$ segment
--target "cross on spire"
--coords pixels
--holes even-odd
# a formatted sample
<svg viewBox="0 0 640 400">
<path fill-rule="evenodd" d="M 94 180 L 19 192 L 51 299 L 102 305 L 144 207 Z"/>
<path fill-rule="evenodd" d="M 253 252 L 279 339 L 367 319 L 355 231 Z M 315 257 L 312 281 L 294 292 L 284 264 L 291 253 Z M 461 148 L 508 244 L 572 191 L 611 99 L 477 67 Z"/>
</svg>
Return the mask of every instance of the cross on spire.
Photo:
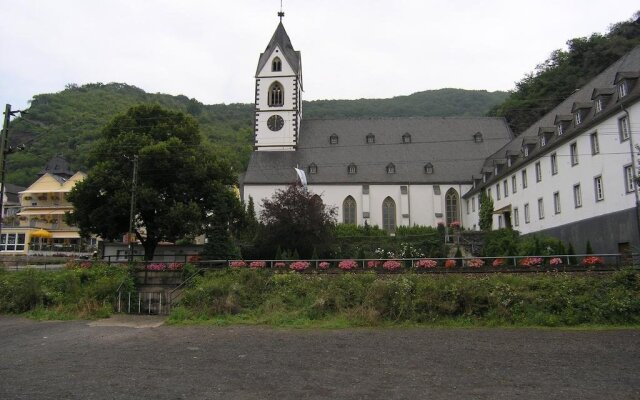
<svg viewBox="0 0 640 400">
<path fill-rule="evenodd" d="M 277 15 L 278 15 L 279 19 L 280 17 L 280 21 L 281 23 L 282 19 L 285 15 L 285 14 L 282 9 L 282 0 L 280 1 L 281 5 L 280 10 Z"/>
</svg>

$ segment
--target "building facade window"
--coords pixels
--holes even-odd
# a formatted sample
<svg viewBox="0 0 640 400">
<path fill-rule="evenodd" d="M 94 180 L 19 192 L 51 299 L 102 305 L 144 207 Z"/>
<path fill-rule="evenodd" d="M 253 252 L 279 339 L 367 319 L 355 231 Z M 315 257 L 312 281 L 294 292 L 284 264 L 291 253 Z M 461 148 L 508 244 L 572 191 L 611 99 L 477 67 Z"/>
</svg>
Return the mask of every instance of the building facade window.
<svg viewBox="0 0 640 400">
<path fill-rule="evenodd" d="M 624 167 L 625 187 L 627 193 L 632 193 L 635 189 L 635 176 L 634 172 L 633 167 L 632 165 L 628 165 Z"/>
<path fill-rule="evenodd" d="M 404 133 L 402 137 L 402 143 L 409 144 L 407 143 L 411 143 L 411 135 L 408 133 Z"/>
<path fill-rule="evenodd" d="M 356 174 L 357 172 L 357 166 L 354 164 L 350 164 L 348 167 L 348 174 Z"/>
<path fill-rule="evenodd" d="M 424 170 L 426 174 L 433 174 L 434 172 L 434 168 L 432 164 L 431 163 L 428 163 L 424 166 Z"/>
<path fill-rule="evenodd" d="M 544 147 L 546 144 L 546 139 L 544 135 L 541 135 L 540 138 L 540 143 L 541 147 Z"/>
<path fill-rule="evenodd" d="M 556 214 L 560 214 L 561 210 L 560 197 L 559 192 L 554 192 L 553 196 L 554 206 L 554 213 Z"/>
<path fill-rule="evenodd" d="M 597 132 L 590 134 L 591 151 L 593 156 L 594 155 L 599 154 L 600 150 L 599 149 L 599 143 L 598 136 Z"/>
<path fill-rule="evenodd" d="M 570 144 L 570 151 L 571 165 L 574 166 L 578 164 L 579 162 L 578 153 L 577 144 L 578 143 L 574 142 Z"/>
<path fill-rule="evenodd" d="M 526 203 L 524 205 L 524 219 L 527 224 L 530 222 L 530 210 L 529 205 L 530 204 Z"/>
<path fill-rule="evenodd" d="M 333 133 L 330 137 L 330 144 L 338 144 L 339 139 L 338 135 L 334 134 Z"/>
<path fill-rule="evenodd" d="M 598 113 L 602 111 L 603 107 L 603 100 L 602 98 L 598 98 L 595 102 L 595 112 Z"/>
<path fill-rule="evenodd" d="M 396 228 L 396 206 L 394 201 L 391 197 L 387 197 L 383 202 L 382 207 L 382 221 L 383 229 L 387 232 L 394 232 Z"/>
<path fill-rule="evenodd" d="M 282 86 L 279 82 L 275 82 L 269 87 L 268 104 L 270 106 L 283 106 L 284 102 L 284 92 Z"/>
<path fill-rule="evenodd" d="M 279 57 L 275 57 L 272 62 L 272 71 L 275 72 L 280 72 L 282 69 L 282 63 Z"/>
<path fill-rule="evenodd" d="M 471 200 L 472 200 L 472 212 L 475 212 L 476 210 L 476 198 L 474 195 Z"/>
<path fill-rule="evenodd" d="M 457 191 L 453 189 L 449 189 L 446 193 L 445 197 L 446 213 L 446 222 L 448 227 L 453 221 L 460 221 L 459 210 L 459 197 Z"/>
<path fill-rule="evenodd" d="M 604 196 L 603 183 L 602 176 L 598 176 L 594 178 L 594 185 L 595 197 L 596 201 L 600 201 L 604 200 Z"/>
<path fill-rule="evenodd" d="M 357 222 L 356 218 L 357 214 L 357 205 L 355 199 L 351 196 L 347 196 L 343 202 L 343 224 L 351 224 L 355 225 Z"/>
<path fill-rule="evenodd" d="M 542 178 L 542 175 L 541 166 L 540 162 L 536 162 L 535 165 L 536 182 L 541 182 Z"/>
<path fill-rule="evenodd" d="M 538 215 L 540 220 L 544 219 L 544 203 L 543 198 L 539 198 L 538 201 Z"/>
<path fill-rule="evenodd" d="M 501 199 L 501 196 L 500 183 L 497 183 L 496 186 L 496 199 L 499 200 Z"/>
<path fill-rule="evenodd" d="M 25 233 L 2 233 L 0 236 L 0 251 L 24 251 L 25 247 Z"/>
<path fill-rule="evenodd" d="M 573 187 L 574 200 L 574 204 L 575 208 L 579 208 L 582 207 L 582 202 L 581 185 L 576 183 Z"/>
<path fill-rule="evenodd" d="M 561 136 L 564 132 L 564 128 L 562 123 L 558 123 L 557 126 L 557 132 L 558 136 Z"/>
<path fill-rule="evenodd" d="M 467 200 L 465 200 L 466 206 L 466 214 L 469 215 L 470 213 L 470 202 L 467 198 Z"/>
<path fill-rule="evenodd" d="M 514 175 L 511 177 L 512 189 L 512 193 L 517 193 L 517 177 L 518 176 Z"/>
<path fill-rule="evenodd" d="M 618 86 L 618 90 L 619 98 L 622 98 L 626 96 L 627 94 L 627 86 L 626 81 L 623 80 Z"/>
<path fill-rule="evenodd" d="M 629 139 L 630 137 L 630 130 L 629 121 L 626 115 L 618 120 L 618 125 L 620 137 L 621 141 L 625 141 Z"/>
<path fill-rule="evenodd" d="M 575 120 L 576 126 L 581 124 L 582 122 L 582 113 L 579 111 L 575 113 Z"/>
<path fill-rule="evenodd" d="M 366 142 L 367 144 L 371 144 L 375 143 L 375 135 L 374 135 L 371 133 L 366 136 Z"/>
<path fill-rule="evenodd" d="M 508 183 L 507 179 L 503 180 L 503 188 L 504 196 L 505 198 L 509 196 Z"/>
<path fill-rule="evenodd" d="M 519 210 L 517 207 L 513 209 L 513 214 L 514 226 L 518 227 L 519 225 Z"/>
<path fill-rule="evenodd" d="M 476 143 L 482 143 L 483 141 L 483 136 L 481 132 L 478 132 L 473 135 L 474 141 Z"/>
<path fill-rule="evenodd" d="M 309 174 L 317 174 L 317 165 L 314 163 L 313 163 L 308 166 L 308 170 Z"/>
<path fill-rule="evenodd" d="M 557 154 L 556 153 L 552 153 L 550 157 L 551 165 L 551 169 L 552 175 L 556 175 L 558 172 Z"/>
<path fill-rule="evenodd" d="M 527 178 L 527 173 L 526 169 L 523 169 L 521 173 L 522 183 L 522 184 L 523 189 L 526 189 L 528 185 Z"/>
</svg>

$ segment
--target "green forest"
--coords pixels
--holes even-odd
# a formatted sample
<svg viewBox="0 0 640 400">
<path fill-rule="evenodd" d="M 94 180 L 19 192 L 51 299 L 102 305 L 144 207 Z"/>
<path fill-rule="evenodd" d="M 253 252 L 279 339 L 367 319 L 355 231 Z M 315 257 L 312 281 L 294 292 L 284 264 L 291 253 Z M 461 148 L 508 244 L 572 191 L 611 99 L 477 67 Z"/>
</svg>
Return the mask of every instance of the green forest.
<svg viewBox="0 0 640 400">
<path fill-rule="evenodd" d="M 213 145 L 216 155 L 230 162 L 236 172 L 245 171 L 253 146 L 253 104 L 224 104 L 206 105 L 182 95 L 150 94 L 134 86 L 122 83 L 94 83 L 81 86 L 70 84 L 60 93 L 34 95 L 27 115 L 12 121 L 10 141 L 12 145 L 26 144 L 26 150 L 12 154 L 8 157 L 7 182 L 27 186 L 35 180 L 36 175 L 53 155 L 62 154 L 76 170 L 86 170 L 91 166 L 87 157 L 90 147 L 103 127 L 115 116 L 138 104 L 158 104 L 167 109 L 186 112 L 198 120 L 202 136 Z M 399 116 L 482 116 L 508 96 L 506 92 L 475 91 L 456 89 L 443 89 L 421 92 L 389 99 L 327 100 L 304 102 L 303 107 L 305 118 Z"/>
</svg>

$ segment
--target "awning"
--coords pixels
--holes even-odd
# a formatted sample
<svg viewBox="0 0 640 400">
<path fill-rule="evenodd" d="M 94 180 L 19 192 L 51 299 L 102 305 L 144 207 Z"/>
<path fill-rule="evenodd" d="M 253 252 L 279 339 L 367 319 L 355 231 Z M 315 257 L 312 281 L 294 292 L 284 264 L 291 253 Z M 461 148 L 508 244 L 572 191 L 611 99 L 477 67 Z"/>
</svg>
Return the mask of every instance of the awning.
<svg viewBox="0 0 640 400">
<path fill-rule="evenodd" d="M 63 215 L 67 212 L 71 212 L 73 210 L 71 209 L 48 209 L 42 208 L 44 209 L 31 209 L 22 211 L 17 213 L 17 215 L 21 216 L 26 215 Z"/>
<path fill-rule="evenodd" d="M 73 232 L 67 231 L 65 232 L 52 232 L 53 238 L 56 239 L 79 239 L 80 237 L 79 233 L 77 232 Z"/>
<path fill-rule="evenodd" d="M 493 214 L 502 214 L 506 212 L 511 212 L 512 207 L 510 206 L 512 205 L 508 205 L 506 206 L 501 208 L 494 211 Z"/>
<path fill-rule="evenodd" d="M 45 238 L 51 238 L 53 237 L 52 233 L 44 229 L 40 229 L 33 231 L 29 232 L 30 237 Z"/>
</svg>

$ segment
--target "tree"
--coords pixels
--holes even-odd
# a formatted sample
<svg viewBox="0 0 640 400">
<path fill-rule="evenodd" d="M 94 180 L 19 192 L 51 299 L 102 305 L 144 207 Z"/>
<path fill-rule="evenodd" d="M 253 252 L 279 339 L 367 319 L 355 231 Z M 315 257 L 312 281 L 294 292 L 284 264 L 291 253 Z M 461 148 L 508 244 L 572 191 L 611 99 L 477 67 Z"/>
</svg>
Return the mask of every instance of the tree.
<svg viewBox="0 0 640 400">
<path fill-rule="evenodd" d="M 235 179 L 229 166 L 213 157 L 211 149 L 202 143 L 197 122 L 182 113 L 165 110 L 159 106 L 140 105 L 129 109 L 126 113 L 117 116 L 103 128 L 100 139 L 93 146 L 88 157 L 93 165 L 86 179 L 75 186 L 67 197 L 74 207 L 74 213 L 67 218 L 79 227 L 82 235 L 97 234 L 107 240 L 119 239 L 128 231 L 134 157 L 138 157 L 138 169 L 135 199 L 134 234 L 144 247 L 146 260 L 151 259 L 159 242 L 168 241 L 173 242 L 186 236 L 193 236 L 208 232 L 216 232 L 218 236 L 210 237 L 210 241 L 229 242 L 228 225 L 239 213 L 241 206 L 233 190 Z"/>
<path fill-rule="evenodd" d="M 336 209 L 326 206 L 318 195 L 314 194 L 298 184 L 293 184 L 285 190 L 277 190 L 271 199 L 263 199 L 263 208 L 260 215 L 264 227 L 261 231 L 259 240 L 271 250 L 271 255 L 279 245 L 282 250 L 297 251 L 303 259 L 311 257 L 315 246 L 319 255 L 325 255 L 330 243 L 333 228 L 336 223 Z"/>
<path fill-rule="evenodd" d="M 481 230 L 485 231 L 489 231 L 492 229 L 493 211 L 494 206 L 493 201 L 491 197 L 487 196 L 485 192 L 482 192 L 480 199 L 479 222 L 479 226 Z"/>
</svg>

